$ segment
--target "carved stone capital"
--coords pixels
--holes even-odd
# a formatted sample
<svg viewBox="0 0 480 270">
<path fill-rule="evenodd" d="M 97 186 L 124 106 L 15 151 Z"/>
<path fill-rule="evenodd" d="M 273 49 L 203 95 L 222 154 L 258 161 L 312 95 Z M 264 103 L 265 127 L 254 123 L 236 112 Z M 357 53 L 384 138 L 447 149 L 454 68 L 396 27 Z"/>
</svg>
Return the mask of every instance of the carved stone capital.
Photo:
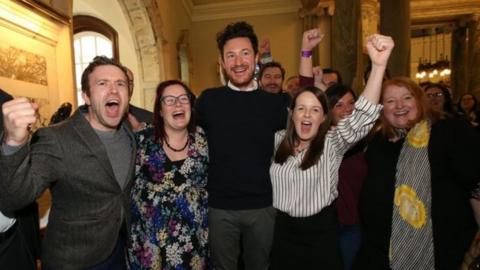
<svg viewBox="0 0 480 270">
<path fill-rule="evenodd" d="M 310 16 L 333 16 L 335 12 L 335 1 L 333 0 L 302 0 L 302 8 L 299 10 L 299 14 L 300 18 L 304 18 Z"/>
<path fill-rule="evenodd" d="M 378 28 L 380 19 L 380 5 L 378 0 L 361 0 L 361 7 L 362 29 L 362 45 L 366 43 L 366 38 L 370 35 L 379 32 Z M 366 54 L 366 49 L 364 46 L 364 51 Z"/>
</svg>

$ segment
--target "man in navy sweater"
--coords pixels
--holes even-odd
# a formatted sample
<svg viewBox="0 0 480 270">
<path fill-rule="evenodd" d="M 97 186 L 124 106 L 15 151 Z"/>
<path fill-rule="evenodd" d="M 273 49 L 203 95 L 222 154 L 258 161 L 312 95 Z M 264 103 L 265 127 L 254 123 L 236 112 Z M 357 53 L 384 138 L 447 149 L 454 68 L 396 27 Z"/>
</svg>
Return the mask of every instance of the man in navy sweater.
<svg viewBox="0 0 480 270">
<path fill-rule="evenodd" d="M 275 212 L 272 206 L 272 191 L 269 173 L 274 144 L 274 133 L 278 130 L 285 128 L 287 113 L 286 100 L 280 96 L 260 90 L 254 78 L 255 65 L 258 59 L 258 40 L 251 26 L 245 22 L 239 22 L 228 25 L 217 37 L 218 48 L 221 55 L 221 64 L 229 81 L 226 86 L 204 90 L 196 103 L 196 110 L 199 123 L 205 130 L 209 144 L 210 164 L 208 184 L 209 198 L 209 239 L 213 258 L 216 269 L 236 269 L 240 252 L 243 249 L 243 263 L 246 269 L 253 270 L 268 269 L 270 249 L 272 243 Z"/>
</svg>

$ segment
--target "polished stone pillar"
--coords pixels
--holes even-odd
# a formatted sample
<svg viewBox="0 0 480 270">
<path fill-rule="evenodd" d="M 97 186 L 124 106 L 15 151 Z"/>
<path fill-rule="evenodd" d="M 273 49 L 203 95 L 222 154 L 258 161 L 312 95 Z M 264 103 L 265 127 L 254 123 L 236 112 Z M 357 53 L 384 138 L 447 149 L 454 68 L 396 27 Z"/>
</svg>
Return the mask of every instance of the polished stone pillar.
<svg viewBox="0 0 480 270">
<path fill-rule="evenodd" d="M 473 93 L 478 98 L 480 98 L 480 28 L 479 17 L 477 14 L 468 24 L 468 52 L 469 68 L 468 87 L 467 91 Z"/>
<path fill-rule="evenodd" d="M 345 85 L 351 86 L 357 69 L 357 45 L 359 40 L 360 14 L 360 0 L 335 0 L 335 13 L 333 17 L 332 24 L 332 67 L 341 73 Z"/>
<path fill-rule="evenodd" d="M 395 43 L 395 47 L 389 60 L 388 66 L 391 76 L 410 76 L 410 0 L 381 0 L 380 5 L 380 29 L 382 34 L 392 36 Z"/>
<path fill-rule="evenodd" d="M 304 31 L 311 29 L 318 28 L 318 16 L 315 14 L 308 14 L 303 17 L 303 22 L 302 35 Z M 318 48 L 315 50 L 313 50 L 312 60 L 313 66 L 315 66 L 319 65 L 319 52 Z"/>
<path fill-rule="evenodd" d="M 316 50 L 313 51 L 312 61 L 314 66 L 330 67 L 330 61 L 331 48 L 330 44 L 331 36 L 330 25 L 331 17 L 334 13 L 335 8 L 335 4 L 333 0 L 302 0 L 302 7 L 299 12 L 299 16 L 303 21 L 302 33 L 307 30 L 315 28 L 319 28 L 326 35 Z"/>
<path fill-rule="evenodd" d="M 319 50 L 319 61 L 318 65 L 322 67 L 330 67 L 332 66 L 331 57 L 331 48 L 332 48 L 331 44 L 332 40 L 331 29 L 332 20 L 331 16 L 322 16 L 320 17 L 319 18 L 318 27 L 325 35 L 322 41 L 319 45 L 318 52 Z"/>
<path fill-rule="evenodd" d="M 467 27 L 461 25 L 454 29 L 452 33 L 451 70 L 452 70 L 451 77 L 451 83 L 453 95 L 454 100 L 457 100 L 458 97 L 467 91 L 469 69 L 467 63 L 468 56 L 467 49 Z"/>
<path fill-rule="evenodd" d="M 362 34 L 358 36 L 357 53 L 357 65 L 355 76 L 352 83 L 352 88 L 358 95 L 362 92 L 365 84 L 364 77 L 365 72 L 369 66 L 370 62 L 367 51 L 365 46 L 367 37 L 375 33 L 379 32 L 379 2 L 378 0 L 361 0 L 361 22 L 359 26 L 359 33 Z"/>
</svg>

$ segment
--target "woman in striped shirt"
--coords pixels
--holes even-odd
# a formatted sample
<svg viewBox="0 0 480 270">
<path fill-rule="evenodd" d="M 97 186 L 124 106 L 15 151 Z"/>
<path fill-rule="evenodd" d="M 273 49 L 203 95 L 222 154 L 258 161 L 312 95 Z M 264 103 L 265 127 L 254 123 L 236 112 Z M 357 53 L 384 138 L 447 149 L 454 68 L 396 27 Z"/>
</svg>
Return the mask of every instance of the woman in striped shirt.
<svg viewBox="0 0 480 270">
<path fill-rule="evenodd" d="M 365 89 L 355 104 L 355 110 L 351 115 L 339 122 L 335 128 L 330 129 L 331 117 L 325 93 L 314 87 L 306 88 L 296 95 L 291 105 L 292 113 L 287 130 L 279 131 L 275 136 L 275 150 L 274 161 L 270 169 L 273 192 L 273 205 L 278 211 L 275 228 L 272 255 L 271 269 L 316 269 L 320 267 L 327 269 L 342 269 L 338 239 L 338 226 L 334 210 L 331 204 L 337 195 L 338 169 L 345 152 L 368 133 L 379 114 L 381 107 L 378 103 L 381 85 L 387 62 L 394 45 L 393 40 L 389 37 L 378 35 L 368 37 L 367 47 L 373 68 Z M 321 40 L 323 36 L 317 28 L 305 32 L 303 36 L 301 64 L 300 68 L 311 65 L 311 51 Z"/>
</svg>

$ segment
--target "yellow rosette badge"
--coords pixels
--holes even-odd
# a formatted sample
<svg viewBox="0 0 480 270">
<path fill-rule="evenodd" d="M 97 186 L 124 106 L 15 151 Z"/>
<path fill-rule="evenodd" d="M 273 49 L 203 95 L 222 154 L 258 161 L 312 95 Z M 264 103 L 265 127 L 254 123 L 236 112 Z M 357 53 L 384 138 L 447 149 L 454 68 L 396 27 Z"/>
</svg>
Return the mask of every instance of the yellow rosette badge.
<svg viewBox="0 0 480 270">
<path fill-rule="evenodd" d="M 428 144 L 430 134 L 429 127 L 427 121 L 422 121 L 418 123 L 408 132 L 407 136 L 407 140 L 410 145 L 416 148 L 419 148 L 426 147 Z"/>
<path fill-rule="evenodd" d="M 417 196 L 415 191 L 410 187 L 406 185 L 402 185 L 396 188 L 395 193 L 394 201 L 395 205 L 399 207 L 399 213 L 403 220 L 404 220 L 412 226 L 417 229 L 421 228 L 425 224 L 426 220 L 426 211 L 423 202 L 419 200 Z"/>
</svg>

